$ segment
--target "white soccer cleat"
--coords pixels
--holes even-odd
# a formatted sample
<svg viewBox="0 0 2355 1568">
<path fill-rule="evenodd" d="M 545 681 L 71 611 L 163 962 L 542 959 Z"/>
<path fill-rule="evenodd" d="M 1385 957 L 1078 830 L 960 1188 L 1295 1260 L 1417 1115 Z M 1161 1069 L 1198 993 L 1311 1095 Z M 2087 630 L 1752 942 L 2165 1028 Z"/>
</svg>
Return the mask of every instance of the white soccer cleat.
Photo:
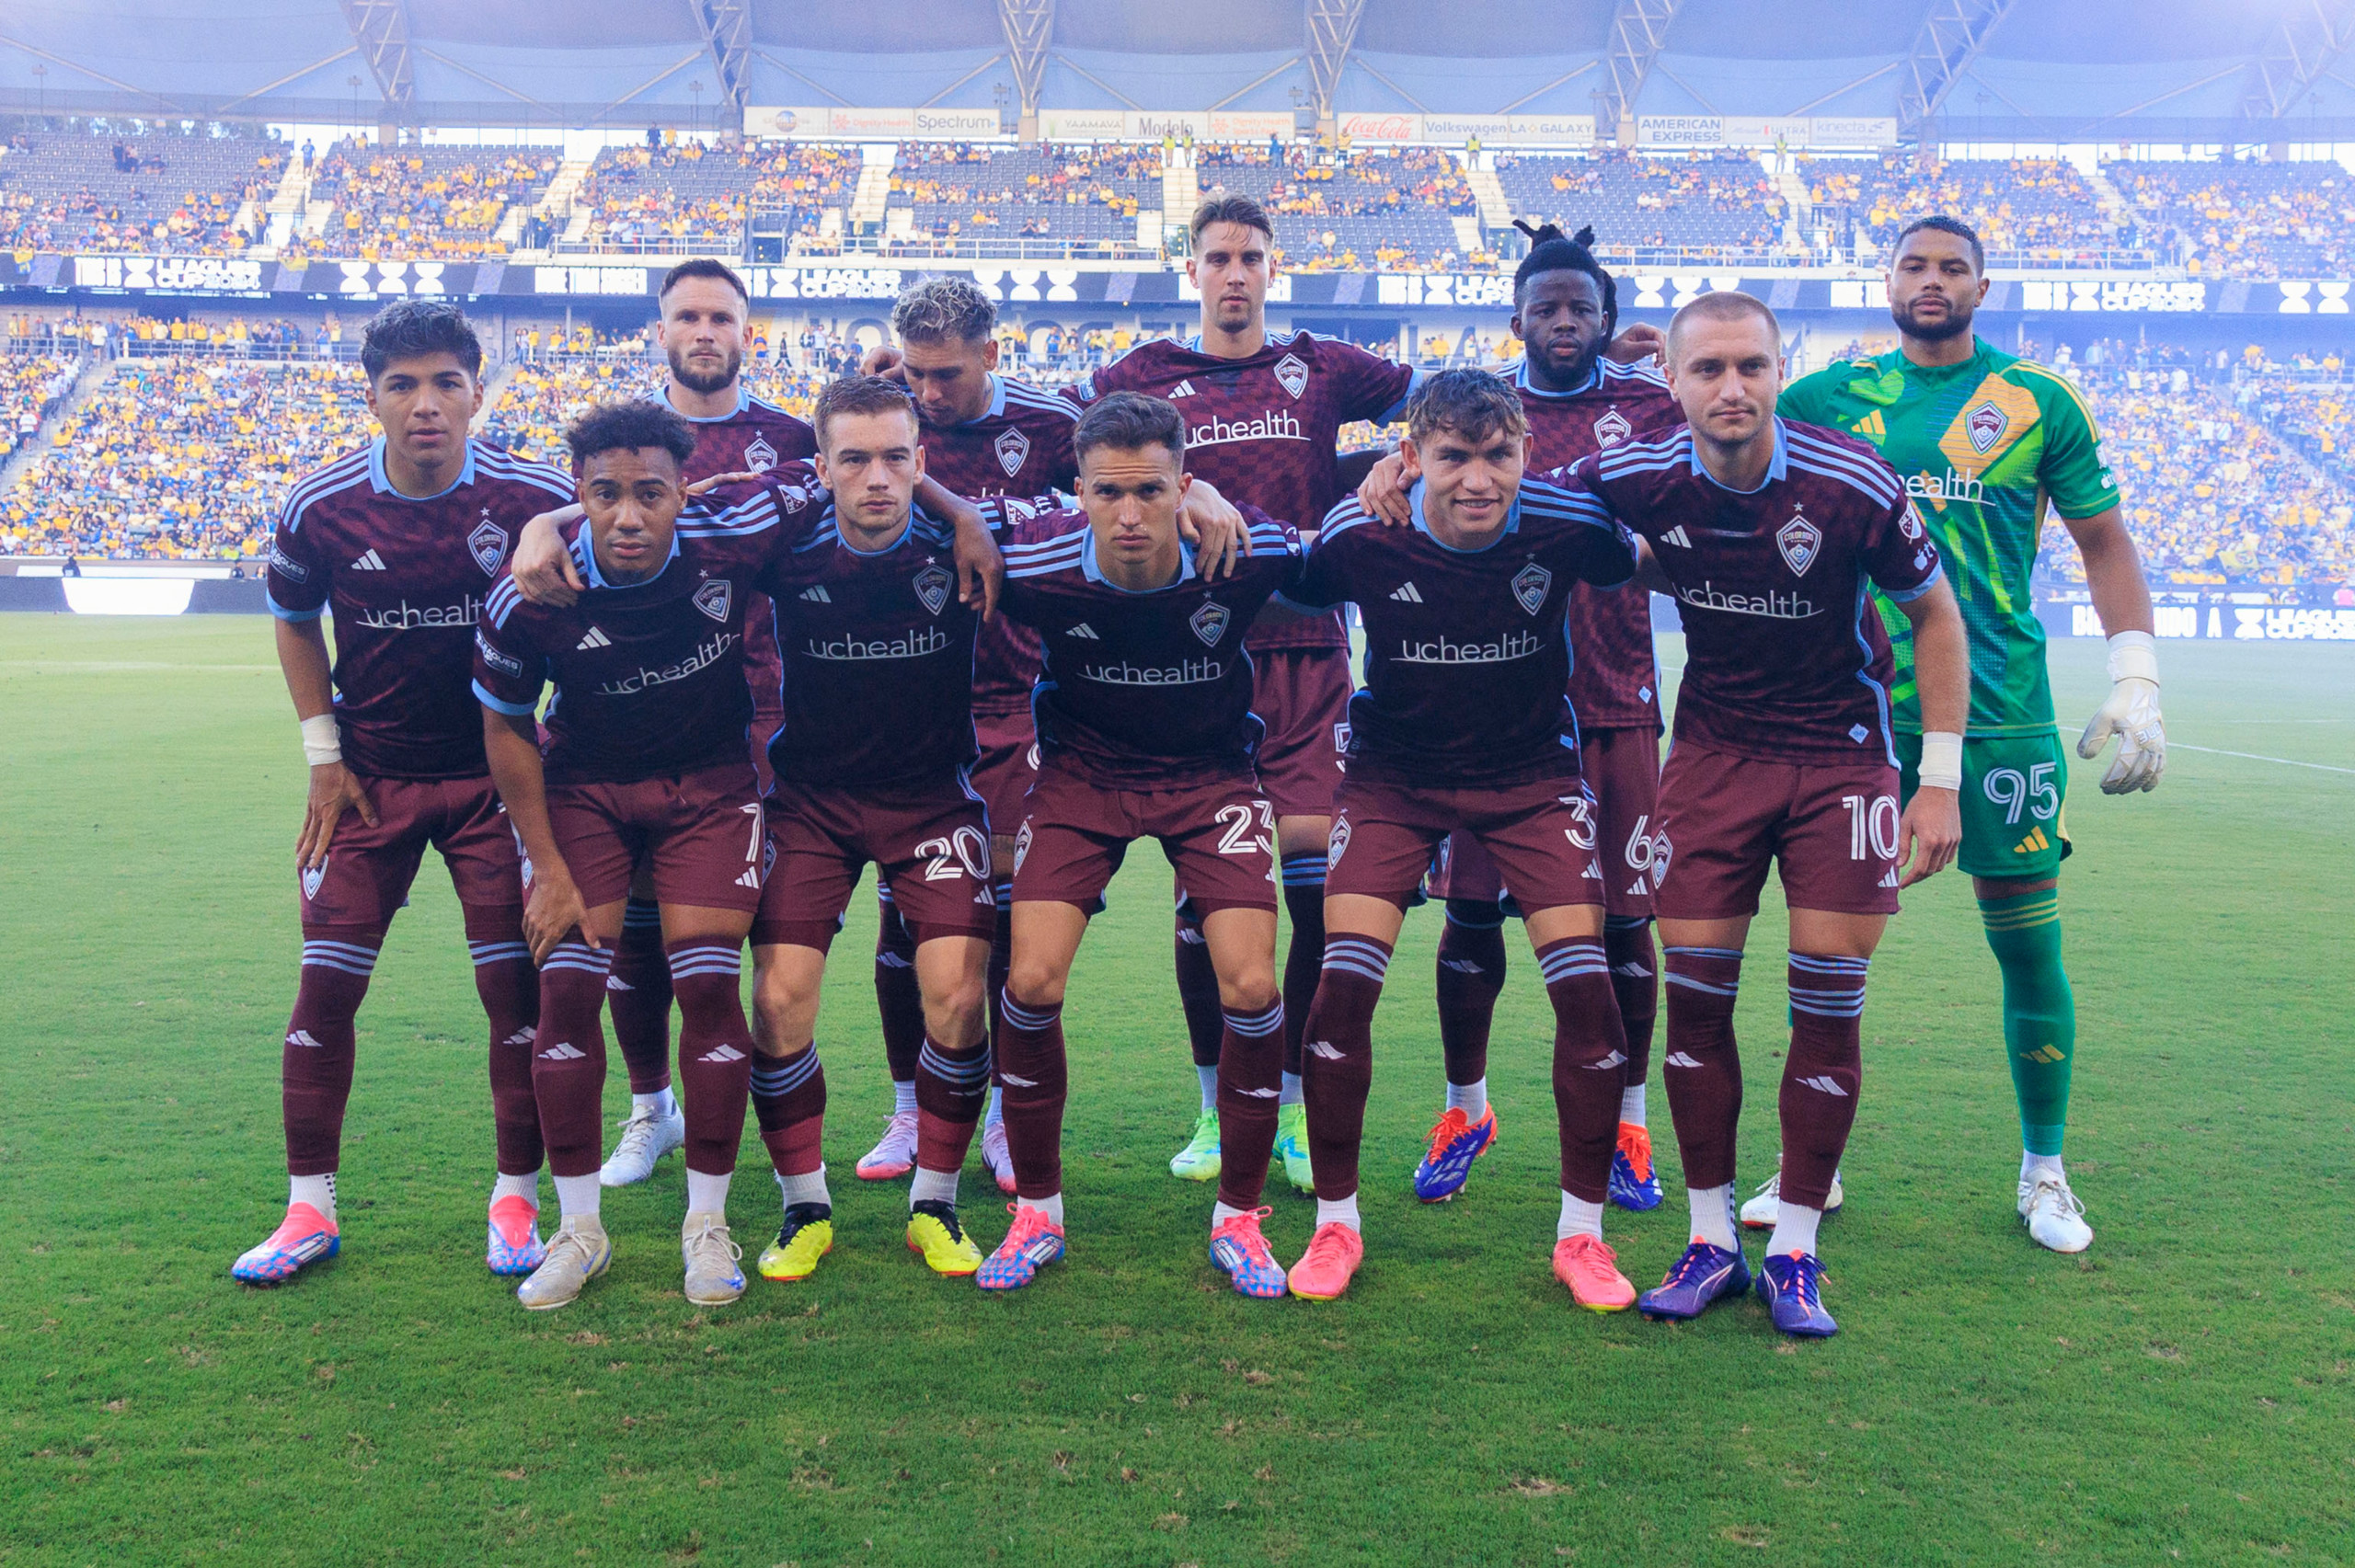
<svg viewBox="0 0 2355 1568">
<path fill-rule="evenodd" d="M 1780 1169 L 1740 1208 L 1740 1220 L 1742 1227 L 1754 1230 L 1772 1230 L 1779 1220 L 1779 1191 Z M 1845 1201 L 1839 1173 L 1835 1171 L 1822 1212 L 1827 1215 L 1837 1212 Z"/>
<path fill-rule="evenodd" d="M 567 1219 L 546 1245 L 543 1263 L 517 1289 L 520 1304 L 533 1310 L 548 1310 L 564 1307 L 578 1298 L 586 1283 L 604 1273 L 611 1264 L 612 1245 L 599 1220 L 581 1218 Z"/>
<path fill-rule="evenodd" d="M 684 1113 L 674 1104 L 673 1111 L 666 1117 L 650 1110 L 635 1112 L 625 1125 L 615 1149 L 598 1173 L 601 1186 L 620 1187 L 648 1180 L 661 1158 L 683 1146 L 685 1134 Z"/>
<path fill-rule="evenodd" d="M 895 1113 L 889 1119 L 881 1139 L 856 1163 L 856 1174 L 865 1180 L 890 1180 L 908 1173 L 915 1163 L 918 1116 L 913 1110 Z"/>
<path fill-rule="evenodd" d="M 743 1295 L 747 1282 L 740 1265 L 742 1249 L 734 1243 L 723 1216 L 710 1212 L 687 1215 L 682 1232 L 682 1249 L 684 1270 L 684 1295 L 691 1303 L 700 1306 L 718 1306 L 730 1304 Z"/>
<path fill-rule="evenodd" d="M 981 1141 L 983 1162 L 1001 1191 L 1010 1195 L 1017 1191 L 1017 1184 L 1003 1121 L 986 1123 L 983 1127 Z"/>
<path fill-rule="evenodd" d="M 2041 1246 L 2060 1253 L 2074 1253 L 2087 1249 L 2094 1234 L 2083 1218 L 2084 1207 L 2073 1193 L 2064 1175 L 2055 1173 L 2040 1174 L 2033 1181 L 2020 1181 L 2017 1191 L 2017 1210 L 2033 1241 Z"/>
</svg>

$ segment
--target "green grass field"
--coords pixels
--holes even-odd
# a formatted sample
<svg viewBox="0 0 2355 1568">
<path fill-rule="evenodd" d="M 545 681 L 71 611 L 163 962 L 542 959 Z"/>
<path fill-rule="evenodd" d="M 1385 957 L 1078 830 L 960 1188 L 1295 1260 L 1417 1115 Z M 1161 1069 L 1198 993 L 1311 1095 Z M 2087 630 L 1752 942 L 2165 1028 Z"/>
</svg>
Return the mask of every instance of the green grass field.
<svg viewBox="0 0 2355 1568">
<path fill-rule="evenodd" d="M 483 1037 L 452 897 L 432 864 L 390 940 L 367 1007 L 342 1179 L 344 1256 L 273 1292 L 233 1286 L 226 1267 L 280 1213 L 279 1037 L 293 990 L 300 752 L 260 620 L 106 621 L 0 615 L 0 1561 L 10 1562 L 1255 1563 L 2116 1562 L 2355 1560 L 2354 984 L 2347 956 L 2355 803 L 2355 651 L 2331 645 L 2165 647 L 2174 758 L 2156 795 L 2113 802 L 2075 770 L 2064 906 L 2082 1026 L 2071 1166 L 2099 1240 L 2077 1260 L 2036 1252 L 2010 1212 L 2017 1141 L 1988 958 L 1966 884 L 1953 874 L 1915 891 L 1876 963 L 1846 1208 L 1823 1233 L 1838 1339 L 1795 1346 L 1747 1302 L 1681 1329 L 1575 1312 L 1546 1270 L 1556 1204 L 1545 1001 L 1522 951 L 1499 1019 L 1491 1082 L 1505 1135 L 1457 1203 L 1421 1208 L 1407 1181 L 1438 1097 L 1430 911 L 1411 921 L 1380 1017 L 1364 1199 L 1370 1261 L 1341 1303 L 1242 1301 L 1203 1258 L 1209 1192 L 1166 1174 L 1195 1095 L 1169 972 L 1165 871 L 1134 856 L 1071 989 L 1070 1259 L 1011 1299 L 933 1278 L 901 1246 L 904 1191 L 848 1175 L 890 1104 L 869 987 L 872 905 L 856 904 L 820 1032 L 832 1082 L 839 1247 L 812 1282 L 697 1313 L 679 1295 L 680 1165 L 606 1202 L 615 1269 L 563 1313 L 527 1315 L 480 1262 L 490 1146 Z M 1751 1080 L 1744 1182 L 1772 1169 L 1781 1008 L 1778 915 L 1761 919 L 1741 1018 Z M 1655 1069 L 1669 1206 L 1611 1221 L 1627 1274 L 1649 1285 L 1682 1244 L 1683 1203 Z M 2055 650 L 2063 715 L 2088 712 L 2101 683 L 2097 645 Z M 752 1251 L 776 1199 L 752 1139 L 733 1214 Z M 1306 1242 L 1311 1207 L 1285 1192 L 1268 1228 L 1288 1263 Z M 965 1195 L 986 1244 L 1004 1224 L 976 1162 Z"/>
</svg>

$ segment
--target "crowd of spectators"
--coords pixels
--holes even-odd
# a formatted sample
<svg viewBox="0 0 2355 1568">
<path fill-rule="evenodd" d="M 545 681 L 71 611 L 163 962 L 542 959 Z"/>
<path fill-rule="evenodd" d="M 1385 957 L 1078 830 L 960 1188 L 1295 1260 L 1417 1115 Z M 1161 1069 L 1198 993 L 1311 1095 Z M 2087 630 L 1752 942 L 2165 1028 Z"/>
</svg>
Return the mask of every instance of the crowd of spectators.
<svg viewBox="0 0 2355 1568">
<path fill-rule="evenodd" d="M 173 255 L 240 254 L 258 239 L 258 207 L 267 201 L 285 166 L 285 152 L 274 144 L 242 137 L 155 132 L 109 137 L 94 132 L 22 132 L 0 144 L 0 248 L 26 252 L 96 252 Z"/>
<path fill-rule="evenodd" d="M 2194 276 L 2225 279 L 2347 277 L 2355 255 L 2349 226 L 2355 223 L 2355 180 L 2337 162 L 2267 162 L 2245 159 L 2223 162 L 2111 163 L 2107 176 L 2127 201 L 2143 214 L 2140 228 L 2160 250 L 2183 262 Z"/>
<path fill-rule="evenodd" d="M 2073 165 L 2059 159 L 1917 161 L 1912 150 L 1901 150 L 1877 159 L 1814 157 L 1799 160 L 1799 177 L 1807 183 L 1816 220 L 1886 250 L 1911 219 L 1934 211 L 1960 216 L 1975 226 L 1987 251 L 2022 259 L 2062 259 L 2112 248 L 2117 242 L 2093 187 Z"/>
<path fill-rule="evenodd" d="M 1498 178 L 1516 216 L 1552 220 L 1571 230 L 1592 223 L 1602 258 L 1614 262 L 1648 250 L 1670 248 L 1700 256 L 1769 249 L 1779 244 L 1786 203 L 1756 156 L 1731 152 L 1668 155 L 1606 151 L 1589 157 L 1499 153 L 1494 161 Z"/>
<path fill-rule="evenodd" d="M 323 233 L 289 246 L 289 258 L 309 258 L 305 253 L 348 259 L 420 258 L 456 259 L 502 254 L 507 247 L 497 235 L 508 207 L 535 205 L 561 162 L 554 150 L 401 146 L 380 148 L 349 140 L 332 148 L 319 165 L 312 189 L 314 200 L 333 202 Z"/>
<path fill-rule="evenodd" d="M 80 370 L 79 360 L 52 352 L 0 353 L 0 465 L 34 439 L 42 421 L 71 395 Z"/>
<path fill-rule="evenodd" d="M 787 143 L 712 144 L 655 135 L 643 146 L 607 149 L 600 154 L 578 199 L 592 213 L 582 240 L 590 248 L 709 250 L 736 255 L 752 210 L 782 213 L 786 232 L 816 226 L 827 207 L 845 207 L 856 185 L 861 157 L 856 148 Z"/>
</svg>

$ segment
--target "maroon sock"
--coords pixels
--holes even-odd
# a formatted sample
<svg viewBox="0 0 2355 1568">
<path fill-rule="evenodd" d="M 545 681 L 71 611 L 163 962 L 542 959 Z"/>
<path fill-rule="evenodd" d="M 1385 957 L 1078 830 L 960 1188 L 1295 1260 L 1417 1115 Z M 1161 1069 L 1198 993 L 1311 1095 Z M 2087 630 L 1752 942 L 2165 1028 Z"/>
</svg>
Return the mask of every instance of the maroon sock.
<svg viewBox="0 0 2355 1568">
<path fill-rule="evenodd" d="M 1685 1183 L 1690 1187 L 1710 1188 L 1732 1184 L 1736 1169 L 1736 1135 L 1742 1099 L 1742 1082 L 1733 1022 L 1741 960 L 1740 950 L 1670 946 L 1664 947 L 1667 1023 L 1664 1076 Z"/>
<path fill-rule="evenodd" d="M 1329 936 L 1320 979 L 1303 1035 L 1303 1084 L 1312 1166 L 1317 1197 L 1336 1202 L 1356 1193 L 1363 1117 L 1371 1079 L 1371 1025 L 1393 947 L 1363 934 Z"/>
<path fill-rule="evenodd" d="M 1283 1006 L 1280 997 L 1255 1013 L 1224 1013 L 1217 1091 L 1222 1155 L 1219 1201 L 1236 1208 L 1250 1209 L 1259 1205 L 1277 1134 L 1282 1058 Z"/>
<path fill-rule="evenodd" d="M 1327 853 L 1322 850 L 1281 857 L 1283 905 L 1292 926 L 1281 989 L 1286 1011 L 1282 1070 L 1297 1077 L 1303 1075 L 1303 1044 L 1307 1017 L 1321 982 L 1326 953 L 1324 907 Z"/>
<path fill-rule="evenodd" d="M 685 939 L 666 945 L 666 956 L 681 1013 L 680 1063 L 685 1126 L 684 1163 L 689 1170 L 710 1175 L 733 1172 L 742 1134 L 751 1070 L 752 1036 L 741 1001 L 741 938 Z"/>
<path fill-rule="evenodd" d="M 607 982 L 607 999 L 615 1041 L 626 1064 L 632 1094 L 655 1094 L 671 1085 L 670 1024 L 673 992 L 662 939 L 658 903 L 632 898 L 626 904 L 623 928 Z"/>
<path fill-rule="evenodd" d="M 1436 990 L 1439 1029 L 1448 1083 L 1473 1085 L 1485 1078 L 1494 1010 L 1507 975 L 1507 954 L 1502 933 L 1504 916 L 1492 901 L 1451 899 L 1447 903 L 1437 955 Z"/>
<path fill-rule="evenodd" d="M 916 944 L 887 888 L 879 886 L 879 932 L 875 960 L 875 989 L 889 1073 L 895 1084 L 914 1081 L 925 1027 L 921 996 L 914 966 Z"/>
<path fill-rule="evenodd" d="M 567 1177 L 595 1174 L 603 1162 L 602 1093 L 606 1073 L 606 1048 L 600 1018 L 613 949 L 591 947 L 575 934 L 557 945 L 541 967 L 539 1020 L 532 1060 L 533 1085 L 551 1173 Z"/>
<path fill-rule="evenodd" d="M 1624 1034 L 1619 1021 L 1603 943 L 1591 937 L 1552 942 L 1537 949 L 1536 956 L 1557 1021 L 1552 1071 L 1560 1143 L 1560 1184 L 1563 1190 L 1584 1201 L 1601 1204 L 1607 1196 L 1626 1058 Z"/>
<path fill-rule="evenodd" d="M 1659 1001 L 1658 965 L 1649 921 L 1642 918 L 1607 919 L 1603 944 L 1611 967 L 1613 989 L 1626 1038 L 1626 1063 L 1622 1088 L 1638 1087 L 1647 1082 Z"/>
<path fill-rule="evenodd" d="M 1000 1002 L 1005 1024 L 1004 1054 L 998 1070 L 1004 1088 L 1001 1107 L 1019 1196 L 1035 1201 L 1057 1195 L 1062 1189 L 1061 1136 L 1067 1085 L 1067 1058 L 1059 1004 L 1037 1006 L 1018 1002 L 1008 991 Z"/>
<path fill-rule="evenodd" d="M 1216 1067 L 1220 1060 L 1223 1029 L 1218 979 L 1200 923 L 1183 904 L 1177 913 L 1175 930 L 1175 965 L 1178 995 L 1186 1023 L 1193 1062 L 1198 1067 Z"/>
<path fill-rule="evenodd" d="M 544 1162 L 545 1151 L 532 1084 L 531 1066 L 539 1001 L 537 975 L 522 933 L 522 906 L 465 907 L 465 920 L 477 992 L 489 1024 L 488 1061 L 498 1170 L 502 1173 L 520 1175 L 535 1173 Z"/>
<path fill-rule="evenodd" d="M 281 1046 L 282 1115 L 289 1173 L 295 1175 L 330 1174 L 339 1168 L 340 1133 L 353 1074 L 356 1051 L 354 1020 L 367 990 L 384 933 L 374 927 L 311 926 L 304 929 L 297 996 Z"/>
<path fill-rule="evenodd" d="M 990 1038 L 995 1047 L 1003 1041 L 1002 995 L 1011 964 L 1010 884 L 1000 883 L 995 889 L 996 908 L 987 974 L 987 990 Z M 991 1083 L 1000 1084 L 997 1067 L 999 1049 L 991 1051 Z"/>
<path fill-rule="evenodd" d="M 986 1097 L 990 1077 L 990 1049 L 984 1039 L 960 1051 L 949 1051 L 927 1036 L 921 1048 L 915 1084 L 918 1110 L 917 1167 L 938 1173 L 957 1173 L 963 1164 Z"/>
<path fill-rule="evenodd" d="M 790 1058 L 758 1057 L 749 1080 L 751 1104 L 775 1172 L 786 1176 L 811 1174 L 821 1169 L 823 1119 L 827 1097 L 826 1083 L 819 1053 L 813 1044 Z"/>
<path fill-rule="evenodd" d="M 1792 953 L 1787 956 L 1792 1037 L 1778 1095 L 1783 1143 L 1781 1196 L 1795 1205 L 1820 1209 L 1824 1206 L 1855 1119 L 1861 1082 L 1861 1024 L 1869 959 Z"/>
</svg>

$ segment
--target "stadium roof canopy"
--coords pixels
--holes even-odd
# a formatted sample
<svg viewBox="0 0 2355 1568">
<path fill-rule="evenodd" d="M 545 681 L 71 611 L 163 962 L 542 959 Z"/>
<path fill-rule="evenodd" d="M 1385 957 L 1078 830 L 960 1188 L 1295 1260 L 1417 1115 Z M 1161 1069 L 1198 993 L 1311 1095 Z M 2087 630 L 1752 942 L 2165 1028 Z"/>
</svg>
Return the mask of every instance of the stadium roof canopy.
<svg viewBox="0 0 2355 1568">
<path fill-rule="evenodd" d="M 0 9 L 0 109 L 177 118 L 576 128 L 729 124 L 744 105 L 1275 110 L 1564 114 L 1670 115 L 1895 117 L 1906 134 L 1995 141 L 2355 141 L 2355 0 L 45 0 Z"/>
</svg>

